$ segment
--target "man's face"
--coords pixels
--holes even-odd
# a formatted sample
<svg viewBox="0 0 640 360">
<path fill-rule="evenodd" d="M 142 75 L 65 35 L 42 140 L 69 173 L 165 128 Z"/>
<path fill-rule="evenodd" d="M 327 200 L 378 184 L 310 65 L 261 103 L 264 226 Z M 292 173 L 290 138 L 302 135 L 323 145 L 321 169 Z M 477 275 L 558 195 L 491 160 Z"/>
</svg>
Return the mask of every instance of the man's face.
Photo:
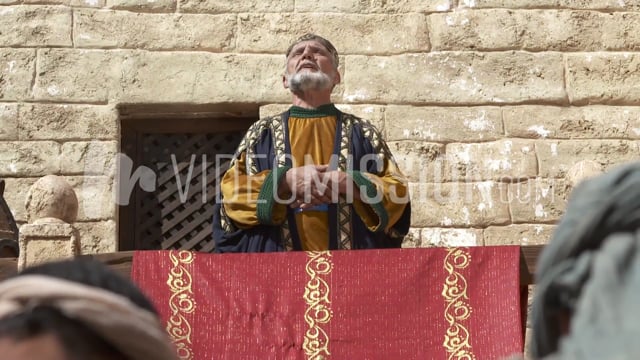
<svg viewBox="0 0 640 360">
<path fill-rule="evenodd" d="M 287 59 L 286 69 L 286 73 L 283 79 L 284 87 L 295 91 L 298 86 L 302 86 L 304 91 L 305 84 L 309 87 L 318 90 L 331 89 L 340 82 L 340 76 L 334 64 L 332 54 L 320 43 L 313 40 L 297 43 L 292 49 Z"/>
</svg>

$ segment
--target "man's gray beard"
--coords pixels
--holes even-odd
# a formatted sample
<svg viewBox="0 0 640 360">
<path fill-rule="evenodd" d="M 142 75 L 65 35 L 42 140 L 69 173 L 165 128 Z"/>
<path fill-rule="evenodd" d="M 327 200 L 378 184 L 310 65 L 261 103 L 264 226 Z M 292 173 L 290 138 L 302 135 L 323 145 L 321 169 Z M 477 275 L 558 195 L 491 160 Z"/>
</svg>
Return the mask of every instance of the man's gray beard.
<svg viewBox="0 0 640 360">
<path fill-rule="evenodd" d="M 303 71 L 304 72 L 299 72 L 292 75 L 287 73 L 287 78 L 290 90 L 295 93 L 308 91 L 311 90 L 323 90 L 328 89 L 332 86 L 331 79 L 327 74 L 320 71 L 315 72 L 311 72 Z"/>
</svg>

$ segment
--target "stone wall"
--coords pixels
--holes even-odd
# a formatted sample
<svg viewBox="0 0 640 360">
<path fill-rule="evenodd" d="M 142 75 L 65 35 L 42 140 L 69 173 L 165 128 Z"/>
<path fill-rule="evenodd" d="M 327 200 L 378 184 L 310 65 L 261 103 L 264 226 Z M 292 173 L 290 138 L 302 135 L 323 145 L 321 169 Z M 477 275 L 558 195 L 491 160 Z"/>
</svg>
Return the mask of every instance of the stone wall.
<svg viewBox="0 0 640 360">
<path fill-rule="evenodd" d="M 0 176 L 7 181 L 6 197 L 19 222 L 26 222 L 24 203 L 29 186 L 45 174 L 63 175 L 75 187 L 80 203 L 77 221 L 83 253 L 116 250 L 117 208 L 112 199 L 115 178 L 114 159 L 119 150 L 120 105 L 178 104 L 187 117 L 190 107 L 211 104 L 234 107 L 240 104 L 256 116 L 280 111 L 290 99 L 281 84 L 285 47 L 297 36 L 310 30 L 330 38 L 340 51 L 343 83 L 336 90 L 334 100 L 341 108 L 371 119 L 381 128 L 411 182 L 413 201 L 413 228 L 405 246 L 524 244 L 545 244 L 564 209 L 570 187 L 585 174 L 595 173 L 639 157 L 640 125 L 640 1 L 604 0 L 585 1 L 577 0 L 247 0 L 243 1 L 199 0 L 0 0 Z"/>
</svg>

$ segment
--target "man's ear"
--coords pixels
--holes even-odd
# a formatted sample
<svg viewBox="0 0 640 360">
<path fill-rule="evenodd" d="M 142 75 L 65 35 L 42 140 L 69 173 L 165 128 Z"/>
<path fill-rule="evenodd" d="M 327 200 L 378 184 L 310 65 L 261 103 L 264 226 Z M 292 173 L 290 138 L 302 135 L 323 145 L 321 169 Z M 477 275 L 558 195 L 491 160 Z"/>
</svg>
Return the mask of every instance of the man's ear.
<svg viewBox="0 0 640 360">
<path fill-rule="evenodd" d="M 288 82 L 287 77 L 286 75 L 282 75 L 282 80 L 283 86 L 286 90 L 287 89 L 289 88 L 289 86 Z"/>
<path fill-rule="evenodd" d="M 334 85 L 340 84 L 341 82 L 341 76 L 339 72 L 339 71 L 336 70 L 335 72 L 334 81 Z"/>
</svg>

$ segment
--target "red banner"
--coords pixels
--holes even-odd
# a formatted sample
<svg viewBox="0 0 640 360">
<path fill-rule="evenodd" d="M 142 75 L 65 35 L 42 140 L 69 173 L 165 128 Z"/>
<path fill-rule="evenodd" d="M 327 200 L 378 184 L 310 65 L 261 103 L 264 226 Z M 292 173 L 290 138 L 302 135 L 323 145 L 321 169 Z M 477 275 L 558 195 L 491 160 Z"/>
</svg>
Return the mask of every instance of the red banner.
<svg viewBox="0 0 640 360">
<path fill-rule="evenodd" d="M 210 254 L 181 251 L 137 251 L 133 259 L 132 278 L 155 303 L 183 359 L 496 359 L 523 351 L 519 287 L 519 248 L 514 246 L 490 247 L 374 250 L 254 254 Z"/>
</svg>

